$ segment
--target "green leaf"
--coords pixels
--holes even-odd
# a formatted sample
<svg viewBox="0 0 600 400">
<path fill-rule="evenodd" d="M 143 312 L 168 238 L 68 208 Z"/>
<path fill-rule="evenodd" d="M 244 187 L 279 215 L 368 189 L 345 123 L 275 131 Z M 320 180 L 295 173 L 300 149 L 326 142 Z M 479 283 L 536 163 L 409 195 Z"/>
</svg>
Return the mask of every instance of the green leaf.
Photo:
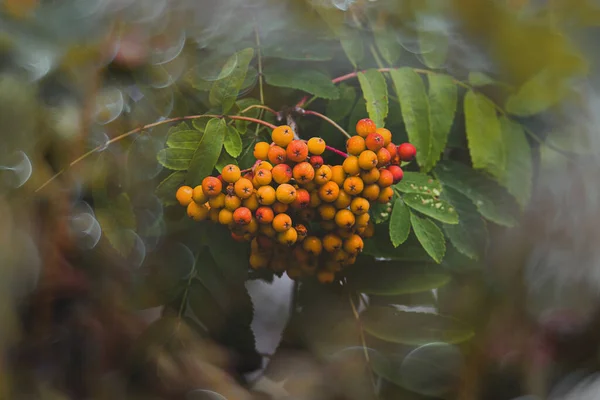
<svg viewBox="0 0 600 400">
<path fill-rule="evenodd" d="M 438 288 L 449 282 L 451 277 L 448 273 L 438 266 L 419 265 L 415 266 L 407 267 L 397 262 L 376 262 L 369 259 L 369 262 L 354 266 L 349 270 L 346 276 L 350 287 L 355 291 L 371 295 L 392 296 L 406 294 L 417 293 Z"/>
<path fill-rule="evenodd" d="M 410 211 L 399 197 L 394 203 L 390 218 L 389 231 L 390 239 L 394 247 L 396 247 L 405 242 L 409 235 L 410 231 Z"/>
<path fill-rule="evenodd" d="M 408 193 L 403 195 L 404 202 L 411 208 L 423 214 L 446 224 L 458 224 L 458 215 L 454 207 L 445 201 L 438 198 L 437 196 L 417 193 Z"/>
<path fill-rule="evenodd" d="M 456 319 L 436 314 L 400 311 L 391 307 L 369 307 L 361 316 L 365 330 L 373 336 L 385 341 L 415 346 L 427 344 L 433 342 L 441 342 L 455 344 L 465 342 L 473 337 L 474 332 Z"/>
<path fill-rule="evenodd" d="M 455 225 L 450 225 L 444 224 L 442 227 L 446 235 L 452 244 L 459 252 L 472 259 L 477 260 L 482 259 L 487 247 L 488 233 L 486 225 L 473 202 L 467 197 L 451 187 L 446 187 L 441 197 L 453 205 L 457 212 L 459 217 L 459 223 Z"/>
<path fill-rule="evenodd" d="M 208 122 L 203 136 L 197 147 L 189 164 L 189 169 L 186 178 L 186 182 L 191 186 L 195 186 L 201 183 L 202 179 L 211 174 L 217 162 L 220 155 L 226 133 L 228 129 L 226 123 L 223 119 L 213 118 Z"/>
<path fill-rule="evenodd" d="M 471 71 L 468 75 L 468 82 L 471 86 L 475 87 L 479 87 L 484 86 L 493 85 L 497 83 L 495 80 L 484 73 L 475 71 Z"/>
<path fill-rule="evenodd" d="M 176 190 L 183 184 L 185 178 L 186 172 L 184 171 L 176 171 L 171 174 L 166 178 L 156 187 L 155 192 L 157 196 L 165 206 L 174 205 L 178 203 L 175 197 Z"/>
<path fill-rule="evenodd" d="M 194 154 L 194 149 L 167 148 L 160 150 L 157 154 L 157 159 L 161 165 L 162 165 L 166 168 L 173 170 L 187 170 Z"/>
<path fill-rule="evenodd" d="M 266 83 L 272 86 L 280 87 L 291 88 L 303 91 L 324 99 L 335 99 L 339 98 L 339 92 L 337 87 L 331 82 L 331 78 L 322 72 L 318 70 L 304 68 L 295 70 L 285 69 L 273 64 L 267 66 L 264 70 L 264 74 Z"/>
<path fill-rule="evenodd" d="M 286 31 L 279 39 L 273 35 L 271 36 L 275 41 L 264 46 L 261 49 L 263 57 L 270 57 L 296 61 L 327 61 L 332 59 L 334 46 L 338 46 L 337 42 L 320 40 L 312 42 L 306 41 L 303 37 L 296 40 L 290 40 L 289 32 Z"/>
<path fill-rule="evenodd" d="M 366 107 L 366 103 L 363 97 L 359 97 L 351 113 L 349 118 L 348 129 L 347 129 L 350 134 L 356 134 L 356 125 L 359 120 L 366 117 L 367 115 Z"/>
<path fill-rule="evenodd" d="M 377 48 L 384 59 L 389 65 L 394 65 L 400 57 L 401 53 L 401 46 L 398 42 L 396 38 L 394 30 L 384 29 L 374 29 L 374 41 Z"/>
<path fill-rule="evenodd" d="M 228 126 L 223 145 L 228 154 L 233 157 L 237 157 L 241 154 L 242 150 L 242 141 L 240 135 L 236 129 L 232 126 Z"/>
<path fill-rule="evenodd" d="M 425 65 L 432 69 L 436 69 L 442 67 L 446 60 L 448 52 L 448 36 L 445 32 L 421 30 L 419 32 L 419 42 L 422 53 L 421 56 Z"/>
<path fill-rule="evenodd" d="M 96 218 L 102 229 L 102 233 L 113 247 L 124 257 L 128 257 L 135 242 L 136 237 L 133 231 L 137 225 L 129 197 L 126 193 L 122 193 L 114 199 L 109 201 L 104 207 L 96 207 L 95 212 Z"/>
<path fill-rule="evenodd" d="M 423 248 L 414 234 L 409 235 L 408 239 L 400 247 L 394 247 L 390 240 L 389 224 L 385 223 L 375 225 L 375 233 L 373 237 L 366 239 L 363 251 L 363 255 L 370 255 L 377 258 L 382 257 L 391 260 L 418 262 L 431 262 L 431 258 Z"/>
<path fill-rule="evenodd" d="M 166 143 L 168 147 L 178 149 L 188 149 L 195 150 L 202 137 L 202 133 L 196 130 L 184 130 L 171 133 L 168 137 Z"/>
<path fill-rule="evenodd" d="M 358 67 L 364 58 L 364 46 L 362 34 L 358 30 L 345 27 L 342 27 L 340 35 L 340 42 L 343 49 L 345 53 L 349 60 L 355 68 L 359 68 Z"/>
<path fill-rule="evenodd" d="M 516 199 L 522 208 L 526 205 L 531 197 L 533 174 L 533 163 L 532 159 L 531 148 L 521 125 L 503 116 L 500 120 L 502 134 L 506 149 L 507 170 L 505 175 L 505 179 L 502 183 Z"/>
<path fill-rule="evenodd" d="M 445 253 L 445 239 L 443 233 L 434 222 L 427 218 L 422 218 L 411 212 L 410 217 L 411 224 L 417 238 L 427 253 L 438 263 L 440 263 Z"/>
<path fill-rule="evenodd" d="M 402 180 L 393 187 L 403 193 L 412 193 L 431 194 L 435 196 L 439 196 L 442 190 L 440 182 L 429 175 L 417 172 L 405 171 Z"/>
<path fill-rule="evenodd" d="M 374 69 L 371 69 L 364 72 L 359 72 L 358 75 L 359 82 L 362 90 L 369 116 L 375 123 L 379 127 L 383 127 L 388 113 L 388 96 L 387 85 L 384 76 L 378 71 Z"/>
<path fill-rule="evenodd" d="M 454 189 L 466 196 L 473 202 L 482 216 L 495 223 L 504 226 L 510 227 L 516 225 L 519 212 L 519 206 L 515 199 L 503 188 L 499 184 L 483 174 L 457 162 L 449 161 L 445 161 L 437 165 L 435 170 L 435 174 L 444 187 L 449 187 Z"/>
<path fill-rule="evenodd" d="M 198 131 L 203 133 L 204 132 L 209 120 L 208 118 L 199 118 L 192 120 L 192 126 Z"/>
<path fill-rule="evenodd" d="M 238 96 L 239 91 L 245 79 L 249 64 L 255 54 L 253 48 L 247 48 L 236 53 L 229 58 L 219 75 L 218 79 L 213 85 L 209 94 L 209 101 L 212 106 L 221 106 L 222 113 L 227 113 L 234 104 Z"/>
<path fill-rule="evenodd" d="M 563 83 L 563 79 L 559 75 L 554 73 L 549 69 L 544 69 L 532 77 L 521 86 L 516 93 L 508 97 L 505 106 L 507 112 L 519 116 L 530 116 L 542 112 L 555 105 L 567 94 L 567 87 Z"/>
<path fill-rule="evenodd" d="M 469 149 L 474 169 L 481 169 L 485 170 L 497 178 L 501 179 L 505 173 L 506 161 L 505 151 L 500 124 L 496 111 L 492 102 L 483 95 L 469 90 L 464 97 L 464 107 L 466 130 Z"/>
<path fill-rule="evenodd" d="M 230 232 L 225 226 L 216 226 L 206 238 L 208 246 L 214 259 L 219 267 L 221 272 L 228 282 L 237 283 L 245 281 L 248 275 L 248 256 L 249 248 L 246 243 L 239 243 L 232 240 Z"/>
<path fill-rule="evenodd" d="M 258 140 L 258 138 L 253 136 L 246 136 L 242 139 L 243 145 L 243 150 L 241 154 L 237 159 L 239 168 L 244 169 L 252 167 L 256 161 L 255 156 L 254 158 L 253 152 L 254 146 Z"/>
<path fill-rule="evenodd" d="M 339 86 L 339 91 L 340 95 L 338 100 L 331 100 L 327 105 L 326 115 L 334 121 L 338 121 L 344 118 L 350 114 L 355 103 L 357 95 L 355 88 L 345 83 L 341 83 Z"/>
<path fill-rule="evenodd" d="M 427 171 L 431 170 L 439 160 L 442 152 L 445 149 L 449 134 L 453 124 L 456 110 L 458 93 L 457 88 L 452 78 L 446 75 L 438 74 L 430 74 L 427 76 L 429 85 L 429 116 L 430 138 L 430 149 L 424 165 L 424 170 Z"/>
</svg>

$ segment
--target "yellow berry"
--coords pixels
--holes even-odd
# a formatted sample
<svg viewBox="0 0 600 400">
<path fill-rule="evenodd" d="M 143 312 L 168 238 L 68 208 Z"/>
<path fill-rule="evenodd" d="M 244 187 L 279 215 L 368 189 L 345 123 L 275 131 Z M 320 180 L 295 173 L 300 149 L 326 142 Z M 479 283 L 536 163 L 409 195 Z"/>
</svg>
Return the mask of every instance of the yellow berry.
<svg viewBox="0 0 600 400">
<path fill-rule="evenodd" d="M 284 232 L 279 233 L 277 238 L 280 243 L 286 245 L 290 246 L 294 244 L 297 240 L 298 237 L 297 232 L 295 228 L 292 227 L 290 228 Z"/>
<path fill-rule="evenodd" d="M 286 125 L 282 125 L 275 128 L 272 133 L 272 140 L 275 144 L 284 148 L 294 139 L 294 133 L 291 127 Z"/>
<path fill-rule="evenodd" d="M 323 237 L 322 244 L 324 249 L 328 252 L 332 253 L 338 250 L 342 247 L 342 239 L 337 235 L 333 233 L 328 233 Z"/>
<path fill-rule="evenodd" d="M 309 152 L 312 154 L 316 155 L 320 155 L 324 152 L 326 148 L 326 144 L 324 140 L 322 138 L 316 137 L 312 137 L 314 138 L 309 139 L 307 143 Z"/>
<path fill-rule="evenodd" d="M 233 212 L 225 208 L 224 208 L 219 211 L 219 223 L 223 225 L 228 225 L 232 223 L 233 221 Z"/>
<path fill-rule="evenodd" d="M 233 164 L 228 164 L 222 169 L 221 173 L 222 179 L 229 183 L 234 183 L 241 178 L 241 172 L 238 166 Z"/>
<path fill-rule="evenodd" d="M 304 240 L 302 244 L 303 249 L 308 253 L 314 256 L 318 256 L 321 253 L 322 249 L 322 245 L 321 241 L 318 237 L 314 236 L 309 236 L 304 239 Z"/>
<path fill-rule="evenodd" d="M 355 214 L 357 215 L 361 215 L 366 213 L 369 211 L 370 205 L 369 201 L 364 198 L 360 197 L 355 197 L 357 198 L 352 199 L 350 206 L 351 211 Z"/>
<path fill-rule="evenodd" d="M 209 197 L 205 195 L 202 189 L 202 185 L 198 185 L 193 189 L 192 200 L 199 204 L 203 204 L 207 202 Z"/>
<path fill-rule="evenodd" d="M 282 213 L 281 214 L 277 214 L 274 218 L 272 223 L 273 229 L 277 232 L 284 232 L 291 228 L 292 226 L 292 222 L 291 218 L 288 214 Z"/>
<path fill-rule="evenodd" d="M 336 224 L 340 227 L 345 228 L 351 228 L 355 223 L 355 217 L 353 213 L 349 210 L 347 209 L 341 209 L 336 213 L 335 220 Z"/>
<path fill-rule="evenodd" d="M 189 186 L 182 186 L 177 190 L 176 194 L 176 198 L 180 205 L 184 206 L 188 206 L 192 201 L 193 193 L 193 189 Z"/>
<path fill-rule="evenodd" d="M 196 221 L 200 221 L 204 220 L 208 217 L 209 213 L 209 209 L 204 205 L 200 205 L 194 202 L 190 202 L 187 207 L 187 215 L 192 219 Z"/>
<path fill-rule="evenodd" d="M 254 187 L 253 187 L 252 183 L 249 179 L 245 178 L 240 178 L 235 184 L 234 186 L 235 194 L 242 199 L 244 199 L 248 198 L 252 195 Z"/>
<path fill-rule="evenodd" d="M 219 193 L 218 195 L 210 198 L 209 200 L 209 204 L 211 208 L 220 208 L 218 209 L 225 207 L 225 203 L 226 195 L 223 193 Z"/>
<path fill-rule="evenodd" d="M 259 204 L 264 205 L 271 205 L 275 203 L 276 197 L 276 193 L 275 189 L 271 186 L 263 186 L 258 188 L 256 193 Z"/>
<path fill-rule="evenodd" d="M 359 162 L 359 158 L 355 156 L 348 156 L 344 161 L 342 165 L 343 169 L 345 173 L 351 176 L 359 174 L 360 170 Z M 376 155 L 373 153 L 375 155 L 375 159 L 376 159 Z"/>
<path fill-rule="evenodd" d="M 296 195 L 296 190 L 292 185 L 288 184 L 283 184 L 278 186 L 276 190 L 276 197 L 278 201 L 284 204 L 288 204 L 292 203 L 295 199 L 297 194 Z"/>
<path fill-rule="evenodd" d="M 253 153 L 254 157 L 258 160 L 267 160 L 268 154 L 268 152 L 270 147 L 269 143 L 265 142 L 257 142 L 254 147 L 254 151 Z"/>
</svg>

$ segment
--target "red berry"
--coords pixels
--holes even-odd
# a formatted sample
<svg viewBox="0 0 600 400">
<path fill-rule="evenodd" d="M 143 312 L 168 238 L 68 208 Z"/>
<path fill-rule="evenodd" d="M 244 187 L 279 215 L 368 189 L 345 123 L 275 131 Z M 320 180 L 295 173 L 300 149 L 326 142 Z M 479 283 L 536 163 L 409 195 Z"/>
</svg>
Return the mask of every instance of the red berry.
<svg viewBox="0 0 600 400">
<path fill-rule="evenodd" d="M 403 172 L 402 168 L 396 165 L 391 165 L 387 167 L 387 170 L 391 172 L 393 176 L 394 180 L 394 183 L 397 183 L 402 180 L 403 176 Z"/>
<path fill-rule="evenodd" d="M 366 137 L 365 142 L 367 149 L 376 152 L 383 147 L 384 147 L 384 140 L 383 136 L 377 133 L 371 133 Z"/>
<path fill-rule="evenodd" d="M 415 146 L 410 143 L 402 143 L 402 144 L 398 146 L 398 153 L 401 160 L 406 162 L 411 161 L 413 160 L 416 154 L 416 150 Z"/>
<path fill-rule="evenodd" d="M 319 169 L 323 164 L 324 162 L 323 157 L 319 155 L 312 155 L 309 160 L 310 164 L 314 167 L 315 170 Z"/>
<path fill-rule="evenodd" d="M 356 130 L 357 134 L 363 137 L 363 138 L 367 136 L 368 134 L 373 133 L 376 131 L 376 124 L 371 119 L 367 118 L 358 121 L 356 126 Z"/>
</svg>

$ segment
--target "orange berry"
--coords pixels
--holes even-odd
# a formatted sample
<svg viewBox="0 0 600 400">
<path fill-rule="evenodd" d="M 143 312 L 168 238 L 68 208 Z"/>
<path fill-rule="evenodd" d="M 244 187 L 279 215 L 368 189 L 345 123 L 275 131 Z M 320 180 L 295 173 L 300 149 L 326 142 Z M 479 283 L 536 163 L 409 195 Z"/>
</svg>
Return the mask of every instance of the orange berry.
<svg viewBox="0 0 600 400">
<path fill-rule="evenodd" d="M 250 266 L 254 269 L 258 269 L 267 267 L 269 264 L 269 259 L 267 256 L 259 254 L 251 254 L 249 258 L 249 262 Z"/>
<path fill-rule="evenodd" d="M 287 158 L 286 157 L 286 153 L 285 149 L 279 146 L 275 145 L 271 146 L 268 152 L 268 160 L 274 165 L 280 164 L 285 162 Z"/>
<path fill-rule="evenodd" d="M 253 180 L 254 183 L 255 181 L 257 187 L 268 185 L 271 183 L 272 179 L 272 172 L 269 170 L 265 169 L 261 169 L 257 171 L 256 170 Z"/>
<path fill-rule="evenodd" d="M 276 197 L 276 192 L 274 188 L 270 186 L 263 186 L 259 188 L 258 188 L 256 193 L 257 197 L 258 203 L 262 205 L 271 205 L 275 203 Z"/>
<path fill-rule="evenodd" d="M 402 144 L 398 146 L 398 154 L 400 158 L 401 162 L 402 161 L 408 162 L 413 160 L 416 155 L 416 150 L 415 146 L 410 143 L 402 143 Z"/>
<path fill-rule="evenodd" d="M 356 130 L 357 134 L 365 138 L 368 134 L 373 133 L 376 131 L 376 124 L 370 119 L 369 118 L 365 118 L 358 121 L 356 126 Z"/>
<path fill-rule="evenodd" d="M 321 270 L 322 271 L 317 272 L 317 278 L 320 283 L 325 284 L 329 284 L 333 282 L 335 278 L 335 273 L 333 272 Z"/>
<path fill-rule="evenodd" d="M 204 204 L 200 205 L 194 202 L 190 202 L 187 207 L 187 216 L 196 221 L 201 221 L 206 219 L 209 215 L 209 210 Z"/>
<path fill-rule="evenodd" d="M 238 207 L 233 213 L 233 220 L 236 224 L 241 225 L 245 225 L 249 224 L 252 218 L 252 213 L 248 208 L 244 207 Z"/>
<path fill-rule="evenodd" d="M 203 192 L 206 196 L 211 197 L 218 195 L 222 190 L 222 181 L 215 177 L 210 176 L 203 178 L 202 184 L 202 188 Z"/>
<path fill-rule="evenodd" d="M 342 228 L 338 228 L 336 232 L 342 239 L 346 239 L 352 236 L 353 234 L 353 230 L 351 229 Z"/>
<path fill-rule="evenodd" d="M 310 197 L 309 206 L 312 208 L 316 208 L 321 204 L 322 200 L 320 199 L 318 191 L 314 190 L 309 192 L 310 193 Z"/>
<path fill-rule="evenodd" d="M 368 238 L 372 237 L 374 235 L 375 231 L 375 227 L 373 223 L 368 223 L 363 234 L 363 237 Z"/>
<path fill-rule="evenodd" d="M 253 167 L 254 172 L 264 169 L 271 171 L 273 167 L 273 165 L 267 161 L 260 161 Z"/>
<path fill-rule="evenodd" d="M 297 194 L 296 189 L 292 185 L 288 184 L 281 184 L 276 190 L 276 197 L 279 202 L 286 204 L 292 203 L 295 199 Z"/>
<path fill-rule="evenodd" d="M 378 185 L 383 188 L 386 187 L 391 186 L 394 182 L 394 178 L 393 173 L 389 170 L 384 168 L 380 170 L 380 177 L 377 182 Z"/>
<path fill-rule="evenodd" d="M 225 203 L 226 195 L 223 193 L 219 193 L 218 195 L 210 198 L 209 200 L 209 204 L 211 208 L 220 208 L 218 209 L 225 207 Z"/>
<path fill-rule="evenodd" d="M 286 125 L 281 125 L 283 126 L 279 126 L 272 131 L 272 140 L 275 144 L 284 148 L 290 144 L 294 138 L 294 133 L 291 127 Z"/>
<path fill-rule="evenodd" d="M 315 171 L 315 175 L 314 180 L 316 184 L 321 185 L 325 184 L 326 183 L 330 180 L 332 176 L 332 172 L 331 168 L 327 165 L 323 165 Z"/>
<path fill-rule="evenodd" d="M 201 185 L 198 185 L 193 189 L 192 200 L 199 204 L 203 204 L 207 202 L 209 197 L 204 194 L 204 193 Z"/>
<path fill-rule="evenodd" d="M 318 137 L 314 137 L 310 139 L 309 139 L 307 143 L 308 149 L 310 153 L 316 155 L 320 155 L 324 152 L 326 148 L 326 144 L 324 140 L 322 138 Z"/>
<path fill-rule="evenodd" d="M 347 253 L 351 254 L 355 254 L 359 253 L 363 250 L 364 244 L 362 238 L 358 235 L 354 234 L 344 241 L 343 248 Z"/>
<path fill-rule="evenodd" d="M 308 156 L 308 148 L 307 144 L 300 140 L 294 140 L 286 147 L 286 155 L 289 160 L 296 162 L 301 162 L 306 160 Z"/>
<path fill-rule="evenodd" d="M 265 142 L 257 142 L 254 147 L 253 156 L 258 160 L 267 160 L 268 154 L 270 147 L 269 143 Z"/>
<path fill-rule="evenodd" d="M 217 223 L 219 222 L 219 217 L 220 209 L 216 208 L 210 208 L 209 213 L 209 217 L 212 222 Z"/>
<path fill-rule="evenodd" d="M 233 164 L 227 164 L 222 170 L 221 174 L 224 181 L 230 183 L 234 183 L 241 178 L 241 172 L 238 166 Z"/>
<path fill-rule="evenodd" d="M 371 184 L 377 182 L 380 176 L 380 172 L 377 168 L 373 168 L 369 170 L 365 170 L 361 171 L 360 176 L 364 183 L 367 184 Z"/>
<path fill-rule="evenodd" d="M 232 223 L 233 221 L 233 212 L 225 208 L 219 211 L 219 223 L 223 225 L 228 225 Z"/>
<path fill-rule="evenodd" d="M 383 136 L 377 133 L 370 133 L 365 139 L 365 144 L 367 148 L 368 149 L 374 152 L 376 152 L 383 147 L 384 147 L 384 140 Z"/>
<path fill-rule="evenodd" d="M 359 158 L 356 156 L 348 156 L 343 162 L 342 166 L 345 173 L 351 176 L 359 174 L 360 170 L 359 162 Z"/>
<path fill-rule="evenodd" d="M 251 218 L 250 222 L 246 225 L 245 225 L 244 229 L 245 233 L 254 234 L 258 231 L 259 226 L 257 221 L 255 218 Z"/>
<path fill-rule="evenodd" d="M 285 231 L 278 234 L 277 238 L 280 243 L 286 245 L 291 246 L 296 243 L 296 242 L 298 238 L 297 231 L 292 227 L 291 227 Z"/>
<path fill-rule="evenodd" d="M 359 228 L 362 228 L 367 226 L 369 222 L 370 218 L 370 214 L 369 213 L 365 213 L 356 216 L 355 226 Z"/>
<path fill-rule="evenodd" d="M 389 145 L 392 141 L 392 132 L 385 128 L 377 128 L 375 132 L 376 133 L 382 136 L 384 141 L 384 146 L 385 146 Z"/>
<path fill-rule="evenodd" d="M 337 210 L 334 205 L 328 204 L 323 204 L 318 207 L 318 211 L 320 216 L 323 220 L 333 220 L 337 211 Z"/>
<path fill-rule="evenodd" d="M 397 155 L 397 147 L 394 143 L 390 143 L 384 147 L 387 149 L 390 154 L 391 159 L 394 159 Z"/>
<path fill-rule="evenodd" d="M 367 199 L 360 197 L 356 197 L 351 201 L 350 208 L 353 213 L 357 215 L 361 215 L 366 213 L 369 211 L 370 205 L 369 201 Z"/>
<path fill-rule="evenodd" d="M 193 198 L 193 194 L 194 190 L 189 186 L 181 186 L 176 192 L 176 198 L 179 203 L 183 206 L 187 206 L 192 202 Z"/>
<path fill-rule="evenodd" d="M 381 190 L 381 191 L 379 196 L 377 200 L 380 203 L 384 204 L 390 202 L 392 199 L 394 194 L 394 190 L 390 187 L 386 187 Z"/>
<path fill-rule="evenodd" d="M 335 218 L 336 225 L 343 228 L 351 228 L 355 223 L 355 217 L 353 213 L 349 210 L 347 209 L 341 209 L 336 213 Z"/>
<path fill-rule="evenodd" d="M 275 215 L 275 216 L 272 222 L 273 229 L 277 232 L 284 232 L 291 228 L 292 226 L 292 222 L 291 218 L 288 214 L 282 213 Z"/>
<path fill-rule="evenodd" d="M 274 167 L 271 172 L 272 173 L 272 177 L 275 182 L 279 184 L 287 183 L 292 179 L 293 175 L 293 171 L 291 167 L 287 164 L 279 164 Z"/>
<path fill-rule="evenodd" d="M 334 270 L 338 271 L 340 270 L 340 266 L 346 262 L 349 256 L 350 255 L 343 250 L 337 250 L 333 255 L 334 260 L 338 263 L 338 267 Z"/>
<path fill-rule="evenodd" d="M 370 201 L 375 201 L 378 199 L 380 192 L 380 187 L 375 183 L 367 185 L 366 185 L 361 194 L 362 196 L 363 197 Z"/>
<path fill-rule="evenodd" d="M 370 150 L 365 150 L 367 151 L 362 152 L 358 158 L 358 165 L 361 169 L 366 170 L 368 170 L 377 166 L 377 162 L 378 162 L 377 156 L 375 152 Z"/>
<path fill-rule="evenodd" d="M 292 173 L 294 179 L 300 184 L 304 184 L 308 183 L 314 179 L 315 173 L 314 169 L 310 163 L 306 162 L 301 162 L 294 167 Z"/>
<path fill-rule="evenodd" d="M 244 199 L 248 198 L 252 195 L 254 187 L 253 187 L 252 183 L 249 179 L 245 178 L 240 178 L 234 185 L 235 194 L 242 199 Z"/>
<path fill-rule="evenodd" d="M 298 189 L 296 192 L 296 196 L 295 200 L 291 203 L 291 207 L 297 209 L 301 209 L 305 208 L 309 205 L 310 201 L 310 196 L 309 192 L 305 189 Z"/>
<path fill-rule="evenodd" d="M 391 161 L 391 156 L 389 152 L 386 148 L 382 148 L 377 151 L 377 161 L 378 159 L 377 166 L 380 167 L 384 167 L 388 165 Z"/>
<path fill-rule="evenodd" d="M 362 151 L 366 150 L 366 146 L 364 138 L 360 136 L 353 136 L 347 140 L 346 143 L 346 148 L 347 152 L 351 155 L 358 156 Z"/>
<path fill-rule="evenodd" d="M 348 177 L 344 182 L 343 187 L 345 192 L 351 195 L 357 195 L 361 193 L 364 187 L 364 184 L 361 178 L 357 177 Z"/>
<path fill-rule="evenodd" d="M 346 191 L 342 190 L 340 190 L 340 191 L 337 198 L 334 203 L 334 204 L 337 209 L 341 209 L 346 208 L 350 205 L 352 198 Z"/>
<path fill-rule="evenodd" d="M 225 197 L 225 205 L 224 203 L 225 208 L 231 211 L 234 211 L 241 206 L 242 200 L 234 194 L 227 194 Z"/>
<path fill-rule="evenodd" d="M 396 165 L 392 165 L 387 168 L 392 174 L 393 176 L 393 183 L 397 183 L 401 181 L 403 177 L 403 171 L 401 167 Z"/>
<path fill-rule="evenodd" d="M 330 181 L 322 185 L 319 189 L 319 195 L 322 200 L 330 203 L 335 201 L 339 195 L 340 192 L 339 187 L 335 182 Z"/>
<path fill-rule="evenodd" d="M 302 244 L 303 249 L 308 253 L 314 256 L 318 256 L 322 251 L 322 245 L 321 241 L 318 237 L 314 236 L 310 236 L 306 237 Z"/>
<path fill-rule="evenodd" d="M 309 158 L 309 163 L 314 167 L 312 168 L 317 169 L 321 167 L 324 163 L 323 157 L 322 157 L 318 155 L 314 155 Z"/>
<path fill-rule="evenodd" d="M 345 180 L 347 175 L 342 165 L 336 165 L 331 167 L 332 174 L 331 179 L 334 182 L 339 186 L 342 186 L 344 181 Z"/>
<path fill-rule="evenodd" d="M 341 238 L 337 235 L 333 233 L 328 233 L 323 237 L 322 244 L 324 249 L 328 252 L 332 253 L 342 248 L 342 242 Z"/>
<path fill-rule="evenodd" d="M 273 209 L 269 207 L 261 206 L 256 210 L 255 215 L 258 222 L 262 224 L 270 224 L 274 218 L 274 214 Z"/>
<path fill-rule="evenodd" d="M 288 210 L 289 206 L 290 205 L 279 202 L 275 202 L 272 206 L 273 209 L 275 214 L 279 214 L 284 213 Z"/>
<path fill-rule="evenodd" d="M 243 203 L 243 206 L 251 210 L 251 211 L 255 211 L 259 208 L 259 204 L 256 192 L 255 192 L 251 194 L 251 196 L 243 200 L 242 205 Z"/>
</svg>

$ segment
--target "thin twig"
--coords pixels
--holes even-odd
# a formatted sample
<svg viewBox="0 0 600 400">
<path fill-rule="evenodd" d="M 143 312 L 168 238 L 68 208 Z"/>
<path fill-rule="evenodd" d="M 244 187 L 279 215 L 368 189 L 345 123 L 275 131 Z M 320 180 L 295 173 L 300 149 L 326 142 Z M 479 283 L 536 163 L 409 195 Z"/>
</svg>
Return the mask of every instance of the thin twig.
<svg viewBox="0 0 600 400">
<path fill-rule="evenodd" d="M 315 111 L 309 110 L 304 110 L 300 109 L 299 113 L 306 115 L 313 115 L 318 117 L 326 121 L 337 129 L 342 133 L 348 138 L 351 138 L 351 135 L 347 132 L 339 125 L 336 122 L 324 115 Z"/>
<path fill-rule="evenodd" d="M 278 115 L 279 113 L 273 109 L 267 106 L 263 105 L 252 105 L 239 112 L 241 113 L 239 114 L 243 114 L 247 112 L 252 109 L 258 109 L 265 110 L 275 115 Z"/>
<path fill-rule="evenodd" d="M 373 388 L 375 394 L 377 394 L 377 386 L 373 375 L 370 357 L 369 358 L 368 348 L 366 344 L 366 340 L 360 316 L 354 302 L 352 298 L 352 293 L 348 290 L 348 296 L 349 302 L 351 306 L 353 315 L 356 321 L 360 339 L 364 354 L 365 360 L 369 369 L 369 375 Z"/>
</svg>

